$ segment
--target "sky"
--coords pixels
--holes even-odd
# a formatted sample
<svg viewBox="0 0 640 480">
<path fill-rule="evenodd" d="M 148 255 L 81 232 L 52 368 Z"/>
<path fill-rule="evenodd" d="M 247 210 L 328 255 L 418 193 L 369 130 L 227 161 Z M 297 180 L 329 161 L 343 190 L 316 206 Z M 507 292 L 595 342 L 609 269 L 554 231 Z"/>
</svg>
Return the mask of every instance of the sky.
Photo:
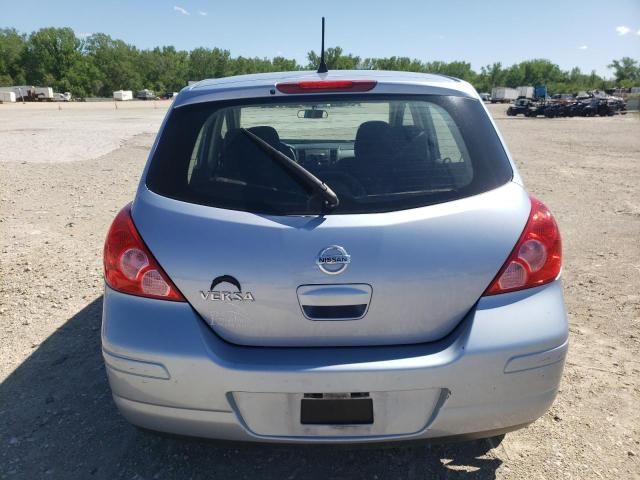
<svg viewBox="0 0 640 480">
<path fill-rule="evenodd" d="M 627 56 L 640 59 L 640 0 L 539 0 L 535 1 L 501 0 L 439 0 L 326 0 L 322 1 L 286 0 L 251 1 L 235 0 L 111 0 L 98 2 L 89 0 L 31 0 L 24 4 L 11 0 L 0 0 L 0 28 L 12 27 L 26 34 L 46 26 L 71 27 L 80 37 L 100 31 L 142 48 L 169 45 L 188 50 L 201 46 L 228 49 L 234 55 L 269 57 L 281 55 L 307 65 L 306 52 L 320 48 L 320 16 L 326 16 L 326 47 L 340 45 L 346 52 L 365 57 L 405 56 L 426 61 L 441 60 L 445 61 L 462 60 L 470 62 L 474 69 L 499 61 L 506 66 L 531 58 L 547 58 L 566 70 L 578 65 L 583 71 L 611 77 L 613 73 L 606 67 L 612 60 Z"/>
</svg>

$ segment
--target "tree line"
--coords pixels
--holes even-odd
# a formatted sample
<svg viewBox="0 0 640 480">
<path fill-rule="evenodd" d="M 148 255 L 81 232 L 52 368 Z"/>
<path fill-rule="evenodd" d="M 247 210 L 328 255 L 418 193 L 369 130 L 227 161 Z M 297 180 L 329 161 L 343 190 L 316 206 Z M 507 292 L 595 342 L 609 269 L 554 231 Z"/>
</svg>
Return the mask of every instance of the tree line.
<svg viewBox="0 0 640 480">
<path fill-rule="evenodd" d="M 318 53 L 311 51 L 307 54 L 308 65 L 302 65 L 295 60 L 278 56 L 271 58 L 232 56 L 229 50 L 199 47 L 190 51 L 176 50 L 172 45 L 143 50 L 103 33 L 96 33 L 80 39 L 71 28 L 43 28 L 28 35 L 11 28 L 0 29 L 0 86 L 23 85 L 51 86 L 56 91 L 69 91 L 75 96 L 84 97 L 97 96 L 110 97 L 115 90 L 137 90 L 148 88 L 160 94 L 180 90 L 188 81 L 252 73 L 314 69 L 318 66 Z M 636 86 L 640 84 L 640 61 L 627 57 L 613 61 L 609 67 L 614 71 L 614 79 L 605 79 L 594 72 L 584 73 L 577 67 L 567 71 L 547 59 L 527 60 L 507 67 L 498 62 L 482 67 L 479 72 L 473 70 L 468 62 L 423 61 L 406 57 L 362 58 L 337 47 L 326 49 L 326 59 L 329 69 L 374 69 L 437 73 L 456 77 L 471 82 L 478 91 L 490 91 L 493 86 L 545 85 L 553 93 Z"/>
</svg>

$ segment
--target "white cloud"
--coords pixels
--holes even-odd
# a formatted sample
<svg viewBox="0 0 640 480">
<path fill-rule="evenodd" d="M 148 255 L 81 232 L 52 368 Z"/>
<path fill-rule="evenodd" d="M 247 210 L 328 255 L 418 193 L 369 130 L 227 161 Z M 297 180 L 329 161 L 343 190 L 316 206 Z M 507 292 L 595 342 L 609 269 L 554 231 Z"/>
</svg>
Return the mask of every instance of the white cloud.
<svg viewBox="0 0 640 480">
<path fill-rule="evenodd" d="M 208 14 L 209 13 L 204 11 L 198 10 L 198 15 L 203 16 L 207 16 Z"/>
<path fill-rule="evenodd" d="M 640 30 L 638 30 L 637 33 L 637 35 L 640 35 Z"/>
<path fill-rule="evenodd" d="M 178 12 L 184 15 L 190 15 L 190 13 L 185 9 L 179 6 L 175 6 L 173 7 L 174 11 Z"/>
<path fill-rule="evenodd" d="M 622 36 L 628 34 L 631 30 L 629 27 L 625 26 L 617 26 L 616 29 L 615 29 L 618 34 L 618 35 Z"/>
<path fill-rule="evenodd" d="M 588 48 L 588 46 L 586 45 L 582 45 L 578 47 L 581 50 L 587 50 Z"/>
</svg>

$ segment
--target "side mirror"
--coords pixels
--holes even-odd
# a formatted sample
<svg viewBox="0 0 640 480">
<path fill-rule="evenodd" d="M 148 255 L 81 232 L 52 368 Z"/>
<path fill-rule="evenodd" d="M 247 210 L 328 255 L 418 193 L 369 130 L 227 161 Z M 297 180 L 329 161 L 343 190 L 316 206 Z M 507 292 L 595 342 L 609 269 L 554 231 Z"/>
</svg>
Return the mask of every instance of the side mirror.
<svg viewBox="0 0 640 480">
<path fill-rule="evenodd" d="M 324 110 L 314 109 L 307 109 L 303 110 L 299 110 L 297 114 L 297 118 L 312 119 L 324 119 L 328 117 L 328 112 Z"/>
</svg>

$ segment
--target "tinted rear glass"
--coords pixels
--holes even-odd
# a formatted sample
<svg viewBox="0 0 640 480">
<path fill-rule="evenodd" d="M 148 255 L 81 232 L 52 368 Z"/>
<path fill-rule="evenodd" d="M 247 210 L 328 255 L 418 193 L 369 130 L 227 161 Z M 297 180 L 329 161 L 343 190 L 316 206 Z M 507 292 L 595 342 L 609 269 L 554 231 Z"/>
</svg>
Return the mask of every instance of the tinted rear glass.
<svg viewBox="0 0 640 480">
<path fill-rule="evenodd" d="M 510 165 L 495 131 L 479 101 L 455 96 L 388 96 L 372 95 L 352 97 L 351 96 L 276 97 L 239 103 L 215 102 L 179 107 L 171 112 L 148 171 L 147 186 L 156 193 L 188 202 L 237 210 L 280 215 L 370 213 L 406 209 L 463 198 L 493 189 L 509 181 L 512 176 Z M 338 194 L 340 203 L 334 210 L 326 211 L 321 198 L 280 165 L 243 130 L 251 132 L 322 180 Z"/>
</svg>

